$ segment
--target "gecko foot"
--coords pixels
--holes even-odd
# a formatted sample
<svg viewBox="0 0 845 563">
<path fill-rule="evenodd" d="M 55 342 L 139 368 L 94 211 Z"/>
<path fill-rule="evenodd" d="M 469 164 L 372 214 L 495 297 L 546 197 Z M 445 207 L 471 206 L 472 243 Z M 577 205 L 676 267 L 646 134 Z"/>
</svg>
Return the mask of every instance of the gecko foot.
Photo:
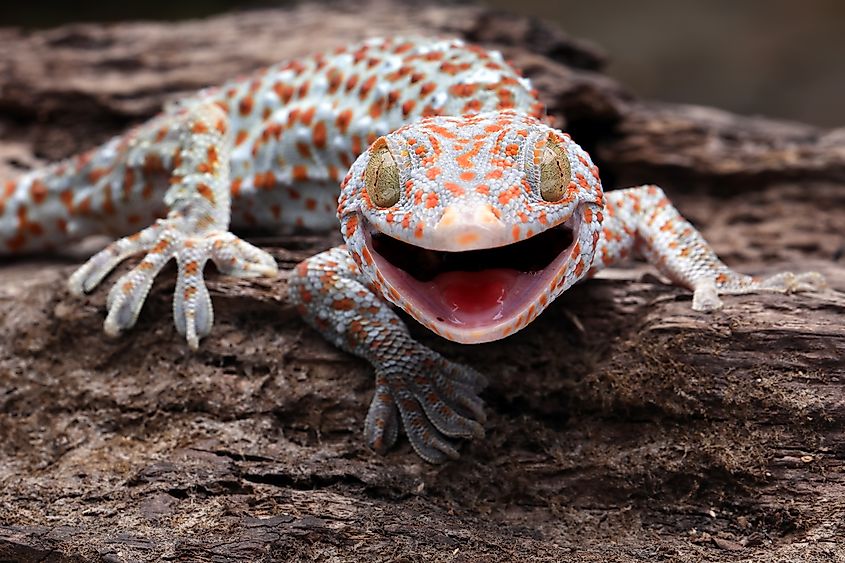
<svg viewBox="0 0 845 563">
<path fill-rule="evenodd" d="M 760 288 L 765 290 L 782 292 L 786 293 L 809 292 L 822 290 L 827 287 L 826 279 L 819 272 L 809 272 L 797 274 L 790 272 L 784 272 L 772 276 L 760 282 Z"/>
<path fill-rule="evenodd" d="M 811 272 L 796 274 L 789 272 L 783 272 L 760 281 L 754 281 L 737 287 L 719 288 L 713 281 L 705 281 L 698 284 L 694 291 L 692 308 L 697 311 L 710 312 L 720 309 L 723 305 L 718 295 L 739 295 L 760 292 L 794 293 L 819 291 L 827 287 L 825 279 L 819 272 Z"/>
<path fill-rule="evenodd" d="M 177 260 L 178 275 L 174 301 L 174 319 L 177 329 L 186 339 L 191 348 L 196 349 L 201 338 L 210 332 L 213 322 L 213 311 L 210 298 L 203 279 L 203 268 L 210 258 L 222 273 L 241 277 L 260 276 L 274 276 L 277 272 L 277 266 L 271 255 L 225 231 L 210 231 L 198 235 L 186 233 L 170 220 L 164 219 L 142 231 L 114 242 L 95 255 L 73 273 L 68 282 L 69 290 L 76 295 L 82 295 L 92 290 L 121 262 L 132 255 L 146 251 L 146 255 L 137 266 L 122 276 L 110 290 L 107 301 L 108 314 L 104 324 L 105 333 L 113 336 L 134 325 L 155 278 L 167 262 L 173 258 Z"/>
<path fill-rule="evenodd" d="M 368 443 L 378 453 L 385 453 L 396 441 L 401 421 L 412 446 L 419 456 L 431 463 L 440 463 L 449 458 L 455 459 L 459 456 L 453 438 L 471 439 L 484 437 L 483 423 L 487 420 L 483 410 L 483 402 L 477 395 L 486 385 L 486 379 L 473 369 L 451 362 L 428 349 L 397 357 L 379 366 L 376 371 L 376 389 L 365 424 L 365 436 Z"/>
</svg>

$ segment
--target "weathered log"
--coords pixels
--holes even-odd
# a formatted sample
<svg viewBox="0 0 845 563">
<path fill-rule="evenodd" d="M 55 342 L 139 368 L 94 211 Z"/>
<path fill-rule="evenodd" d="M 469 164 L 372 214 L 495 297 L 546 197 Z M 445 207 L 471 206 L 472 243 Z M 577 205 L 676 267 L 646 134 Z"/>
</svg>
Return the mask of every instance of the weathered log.
<svg viewBox="0 0 845 563">
<path fill-rule="evenodd" d="M 153 113 L 166 99 L 282 59 L 373 34 L 409 32 L 458 35 L 500 49 L 533 79 L 554 116 L 598 157 L 607 186 L 659 180 L 728 261 L 745 272 L 820 269 L 835 289 L 819 295 L 727 297 L 724 310 L 707 316 L 691 311 L 689 293 L 662 283 L 645 266 L 622 269 L 572 289 L 530 327 L 505 341 L 469 347 L 446 342 L 416 327 L 415 334 L 448 357 L 471 364 L 489 376 L 487 437 L 463 447 L 461 460 L 441 466 L 423 464 L 404 443 L 383 458 L 365 449 L 360 432 L 373 384 L 367 366 L 327 345 L 285 304 L 285 276 L 273 281 L 233 280 L 209 274 L 217 321 L 213 333 L 194 354 L 178 338 L 170 318 L 173 273 L 158 280 L 135 330 L 113 341 L 101 333 L 105 290 L 82 302 L 67 295 L 63 285 L 78 256 L 33 258 L 0 266 L 0 561 L 266 560 L 561 561 L 834 560 L 845 555 L 838 543 L 845 533 L 845 322 L 845 267 L 840 260 L 845 222 L 843 134 L 700 108 L 638 101 L 600 71 L 603 56 L 597 49 L 538 23 L 469 6 L 412 7 L 375 2 L 349 9 L 305 6 L 173 24 L 78 25 L 34 33 L 0 29 L 0 178 L 39 161 L 70 155 Z M 337 240 L 333 235 L 263 239 L 285 269 Z"/>
</svg>

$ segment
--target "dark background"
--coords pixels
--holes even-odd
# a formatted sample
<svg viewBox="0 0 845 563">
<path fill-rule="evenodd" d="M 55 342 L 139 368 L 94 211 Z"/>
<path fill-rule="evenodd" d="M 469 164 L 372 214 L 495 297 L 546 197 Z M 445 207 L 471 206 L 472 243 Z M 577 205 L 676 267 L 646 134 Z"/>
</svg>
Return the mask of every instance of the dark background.
<svg viewBox="0 0 845 563">
<path fill-rule="evenodd" d="M 569 34 L 594 41 L 605 49 L 610 57 L 609 73 L 643 97 L 716 106 L 744 114 L 762 114 L 832 127 L 845 126 L 845 2 L 834 0 L 687 0 L 681 3 L 662 0 L 615 1 L 611 0 L 480 0 L 491 6 L 555 22 Z M 273 6 L 292 2 L 260 0 L 149 0 L 142 2 L 97 2 L 91 1 L 0 3 L 0 26 L 48 27 L 70 22 L 194 18 L 229 10 Z"/>
</svg>

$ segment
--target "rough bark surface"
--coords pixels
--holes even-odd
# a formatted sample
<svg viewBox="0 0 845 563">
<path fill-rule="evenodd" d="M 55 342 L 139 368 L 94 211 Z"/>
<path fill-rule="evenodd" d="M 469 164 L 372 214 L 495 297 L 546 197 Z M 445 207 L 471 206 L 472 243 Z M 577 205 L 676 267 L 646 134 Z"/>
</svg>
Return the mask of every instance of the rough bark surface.
<svg viewBox="0 0 845 563">
<path fill-rule="evenodd" d="M 469 6 L 423 7 L 378 2 L 350 7 L 313 5 L 171 24 L 76 25 L 35 33 L 0 28 L 0 178 L 91 146 L 154 112 L 166 99 L 279 60 L 367 36 L 411 32 L 456 35 L 502 50 L 534 80 L 554 117 L 597 157 L 607 187 L 660 181 L 681 210 L 696 223 L 728 262 L 746 272 L 822 270 L 834 290 L 816 295 L 727 297 L 724 310 L 709 316 L 692 312 L 688 293 L 664 284 L 644 265 L 621 269 L 571 290 L 530 327 L 506 341 L 471 347 L 448 343 L 416 328 L 419 337 L 451 358 L 470 364 L 489 375 L 487 437 L 463 447 L 461 460 L 437 467 L 422 463 L 405 443 L 382 458 L 364 448 L 361 431 L 373 384 L 368 367 L 324 343 L 285 303 L 285 280 L 245 281 L 209 275 L 217 326 L 196 354 L 189 351 L 173 329 L 170 310 L 174 273 L 161 276 L 134 331 L 114 341 L 102 335 L 104 289 L 85 302 L 72 299 L 63 283 L 85 251 L 0 264 L 0 560 L 5 561 L 308 561 L 704 561 L 845 560 L 845 354 L 845 239 L 845 132 L 732 115 L 712 109 L 638 101 L 600 71 L 604 55 L 596 48 L 536 22 Z M 333 235 L 262 240 L 285 268 L 336 241 Z"/>
</svg>

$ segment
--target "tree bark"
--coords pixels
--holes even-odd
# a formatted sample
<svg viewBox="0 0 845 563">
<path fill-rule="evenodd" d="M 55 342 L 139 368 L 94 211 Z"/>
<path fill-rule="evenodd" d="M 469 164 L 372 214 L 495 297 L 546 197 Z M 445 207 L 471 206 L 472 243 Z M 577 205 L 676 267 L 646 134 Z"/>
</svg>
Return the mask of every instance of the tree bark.
<svg viewBox="0 0 845 563">
<path fill-rule="evenodd" d="M 279 560 L 400 561 L 711 561 L 834 560 L 845 557 L 840 541 L 845 533 L 845 268 L 842 261 L 845 227 L 845 133 L 696 107 L 638 100 L 601 70 L 605 58 L 598 48 L 537 22 L 470 6 L 414 6 L 371 1 L 351 8 L 315 6 L 241 13 L 190 22 L 68 26 L 43 32 L 0 31 L 0 179 L 94 145 L 153 113 L 168 99 L 281 60 L 370 36 L 405 33 L 455 35 L 502 51 L 534 81 L 555 120 L 597 157 L 606 189 L 658 181 L 732 266 L 750 273 L 817 270 L 827 275 L 832 290 L 818 294 L 726 297 L 724 310 L 708 315 L 692 312 L 689 292 L 669 286 L 643 264 L 615 270 L 567 292 L 531 326 L 505 341 L 475 346 L 452 344 L 414 327 L 415 335 L 450 358 L 472 365 L 489 376 L 487 437 L 462 446 L 462 459 L 437 467 L 420 462 L 405 441 L 383 458 L 365 449 L 361 432 L 373 385 L 367 365 L 334 349 L 300 321 L 285 300 L 286 274 L 273 281 L 237 280 L 209 274 L 216 319 L 213 333 L 193 354 L 177 334 L 171 320 L 172 271 L 159 279 L 135 329 L 115 340 L 103 335 L 105 289 L 82 302 L 66 294 L 64 282 L 85 251 L 68 249 L 65 255 L 4 262 L 0 271 L 0 561 Z M 260 239 L 285 269 L 337 241 L 334 234 Z"/>
</svg>

